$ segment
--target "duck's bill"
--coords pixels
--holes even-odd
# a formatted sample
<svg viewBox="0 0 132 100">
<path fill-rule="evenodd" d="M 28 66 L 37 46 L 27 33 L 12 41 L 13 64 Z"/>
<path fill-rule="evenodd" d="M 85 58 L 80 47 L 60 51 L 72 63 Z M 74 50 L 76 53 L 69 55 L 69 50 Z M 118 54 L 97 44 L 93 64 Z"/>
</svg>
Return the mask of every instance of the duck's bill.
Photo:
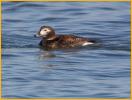
<svg viewBox="0 0 132 100">
<path fill-rule="evenodd" d="M 44 36 L 36 34 L 33 36 L 36 37 L 45 38 L 47 36 L 42 35 Z"/>
<path fill-rule="evenodd" d="M 36 34 L 35 33 L 34 37 L 40 37 L 40 35 Z"/>
</svg>

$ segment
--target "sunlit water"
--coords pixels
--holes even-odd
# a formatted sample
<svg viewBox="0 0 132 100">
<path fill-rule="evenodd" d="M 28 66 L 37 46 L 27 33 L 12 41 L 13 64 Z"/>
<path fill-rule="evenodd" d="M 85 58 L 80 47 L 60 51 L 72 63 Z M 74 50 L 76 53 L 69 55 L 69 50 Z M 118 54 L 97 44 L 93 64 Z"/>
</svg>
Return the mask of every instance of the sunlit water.
<svg viewBox="0 0 132 100">
<path fill-rule="evenodd" d="M 6 98 L 34 98 L 67 97 L 71 97 L 104 98 L 126 98 L 130 96 L 130 30 L 130 8 L 129 3 L 121 2 L 82 2 L 56 2 L 52 3 L 48 2 L 33 2 L 35 3 L 27 2 L 6 2 L 2 4 L 2 71 L 2 96 Z M 42 25 L 49 25 L 55 28 L 57 33 L 62 34 L 74 34 L 80 36 L 93 38 L 97 40 L 99 45 L 92 46 L 83 48 L 62 50 L 58 50 L 48 51 L 40 49 L 38 45 L 40 39 L 33 37 Z"/>
</svg>

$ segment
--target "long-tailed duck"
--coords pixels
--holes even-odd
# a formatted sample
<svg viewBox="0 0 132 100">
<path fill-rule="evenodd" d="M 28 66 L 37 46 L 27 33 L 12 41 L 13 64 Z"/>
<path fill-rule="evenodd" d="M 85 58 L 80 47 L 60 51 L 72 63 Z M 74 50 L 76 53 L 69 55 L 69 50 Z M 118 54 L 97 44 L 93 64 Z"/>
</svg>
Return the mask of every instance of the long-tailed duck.
<svg viewBox="0 0 132 100">
<path fill-rule="evenodd" d="M 55 31 L 52 27 L 48 26 L 42 26 L 39 31 L 35 36 L 36 37 L 41 37 L 42 39 L 39 44 L 41 46 L 45 48 L 55 49 L 60 48 L 70 48 L 84 46 L 91 45 L 95 43 L 95 41 L 87 38 L 77 36 L 73 35 L 56 35 Z"/>
</svg>

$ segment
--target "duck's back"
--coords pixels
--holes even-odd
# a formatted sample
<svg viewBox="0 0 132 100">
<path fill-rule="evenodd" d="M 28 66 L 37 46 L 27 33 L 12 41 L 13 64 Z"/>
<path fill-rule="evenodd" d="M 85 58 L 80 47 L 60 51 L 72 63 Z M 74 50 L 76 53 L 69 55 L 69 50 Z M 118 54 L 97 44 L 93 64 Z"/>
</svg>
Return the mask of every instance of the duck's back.
<svg viewBox="0 0 132 100">
<path fill-rule="evenodd" d="M 80 37 L 72 35 L 60 35 L 59 38 L 60 38 L 59 41 L 62 47 L 72 47 L 83 46 L 83 44 L 87 43 L 90 41 L 86 38 Z"/>
<path fill-rule="evenodd" d="M 58 48 L 68 48 L 75 47 L 84 46 L 88 45 L 93 44 L 94 41 L 90 40 L 86 38 L 81 37 L 72 35 L 58 35 L 55 39 L 51 40 L 44 40 L 43 42 L 43 40 L 40 42 L 41 46 L 45 47 L 46 48 L 53 48 L 51 49 Z"/>
</svg>

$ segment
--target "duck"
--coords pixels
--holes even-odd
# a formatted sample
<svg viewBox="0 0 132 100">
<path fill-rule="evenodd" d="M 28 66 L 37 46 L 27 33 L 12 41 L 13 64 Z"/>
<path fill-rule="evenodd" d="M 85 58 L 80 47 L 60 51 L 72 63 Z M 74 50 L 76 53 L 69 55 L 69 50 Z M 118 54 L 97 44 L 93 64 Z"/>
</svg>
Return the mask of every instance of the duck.
<svg viewBox="0 0 132 100">
<path fill-rule="evenodd" d="M 44 48 L 51 49 L 67 48 L 72 48 L 86 46 L 95 44 L 95 40 L 92 40 L 88 38 L 78 36 L 70 34 L 66 35 L 63 34 L 61 35 L 56 34 L 55 29 L 50 26 L 41 26 L 38 32 L 36 32 L 38 33 L 33 36 L 37 37 L 41 37 L 41 41 L 40 41 L 39 45 Z"/>
</svg>

